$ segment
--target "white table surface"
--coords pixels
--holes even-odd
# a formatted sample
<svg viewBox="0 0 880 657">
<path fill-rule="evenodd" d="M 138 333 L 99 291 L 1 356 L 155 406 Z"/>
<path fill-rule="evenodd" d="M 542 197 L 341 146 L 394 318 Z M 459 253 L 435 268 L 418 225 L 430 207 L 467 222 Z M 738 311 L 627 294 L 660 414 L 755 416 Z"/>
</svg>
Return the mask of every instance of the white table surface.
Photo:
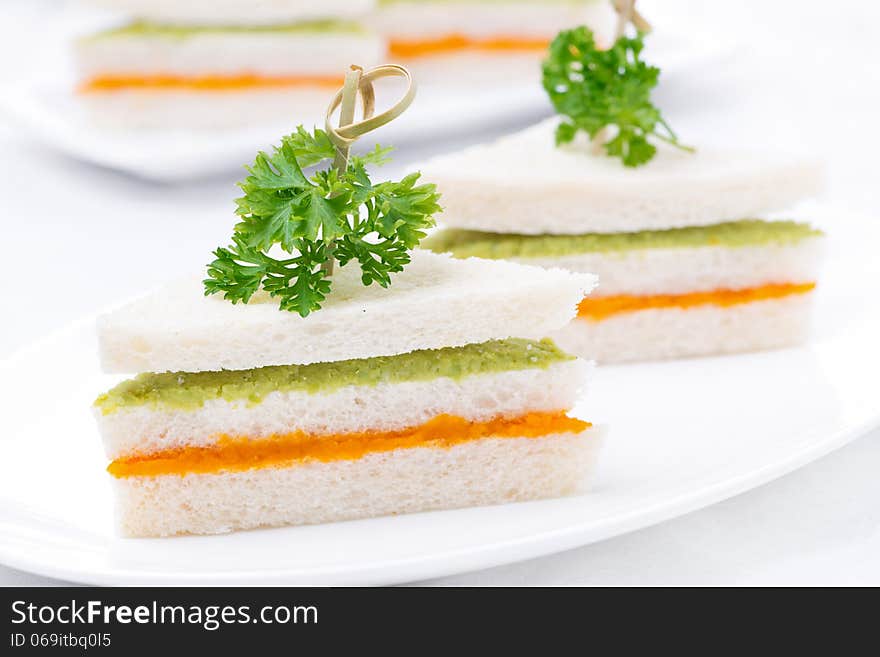
<svg viewBox="0 0 880 657">
<path fill-rule="evenodd" d="M 657 99 L 672 124 L 687 142 L 809 149 L 825 157 L 829 167 L 828 201 L 880 218 L 878 165 L 880 145 L 876 124 L 880 109 L 880 67 L 874 46 L 880 31 L 880 4 L 853 0 L 832 3 L 797 0 L 717 0 L 700 3 L 683 0 L 643 0 L 642 9 L 658 23 L 694 26 L 737 44 L 736 56 L 665 81 Z M 170 277 L 194 262 L 207 261 L 210 250 L 228 238 L 236 176 L 176 186 L 154 185 L 68 159 L 32 142 L 0 121 L 0 262 L 4 310 L 0 327 L 0 358 L 68 322 Z M 694 584 L 880 584 L 880 430 L 789 476 L 722 503 L 654 527 L 594 545 L 522 563 L 436 580 L 431 584 L 528 585 L 555 584 Z M 39 24 L 61 4 L 52 0 L 6 0 L 0 7 L 0 83 L 17 79 L 40 66 Z M 468 142 L 474 136 L 399 152 L 400 165 Z M 60 582 L 0 567 L 0 585 L 52 585 Z"/>
</svg>

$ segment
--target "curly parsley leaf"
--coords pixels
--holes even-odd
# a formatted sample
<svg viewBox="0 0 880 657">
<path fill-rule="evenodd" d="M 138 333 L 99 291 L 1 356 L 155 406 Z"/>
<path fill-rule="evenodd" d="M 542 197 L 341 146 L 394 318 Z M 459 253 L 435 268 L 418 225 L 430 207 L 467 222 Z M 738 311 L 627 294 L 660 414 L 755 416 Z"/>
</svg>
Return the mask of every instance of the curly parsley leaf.
<svg viewBox="0 0 880 657">
<path fill-rule="evenodd" d="M 621 36 L 610 49 L 602 50 L 597 47 L 593 33 L 586 26 L 560 32 L 551 44 L 548 57 L 543 64 L 543 84 L 557 112 L 563 117 L 556 131 L 556 145 L 572 142 L 579 131 L 585 131 L 591 139 L 607 128 L 616 128 L 616 133 L 604 146 L 607 154 L 621 159 L 626 166 L 633 167 L 648 163 L 656 153 L 656 146 L 650 142 L 652 137 L 689 151 L 693 149 L 680 143 L 676 135 L 663 118 L 661 112 L 651 101 L 651 93 L 658 81 L 660 70 L 642 61 L 643 33 L 633 37 Z"/>
<path fill-rule="evenodd" d="M 332 286 L 324 265 L 334 257 L 342 266 L 355 261 L 360 268 L 363 285 L 390 286 L 392 274 L 402 271 L 410 261 L 409 251 L 416 247 L 434 221 L 433 216 L 441 210 L 435 185 L 418 183 L 419 173 L 410 174 L 403 179 L 373 184 L 366 167 L 387 162 L 390 149 L 379 147 L 364 155 L 351 157 L 346 171 L 341 173 L 331 168 L 321 168 L 308 177 L 304 170 L 334 159 L 335 147 L 322 129 L 309 133 L 301 126 L 270 153 L 259 152 L 244 181 L 239 184 L 245 195 L 235 201 L 240 221 L 235 225 L 231 246 L 216 249 L 204 283 L 206 295 L 217 294 L 234 303 L 246 303 L 261 289 L 280 301 L 281 309 L 305 316 L 320 308 Z"/>
</svg>

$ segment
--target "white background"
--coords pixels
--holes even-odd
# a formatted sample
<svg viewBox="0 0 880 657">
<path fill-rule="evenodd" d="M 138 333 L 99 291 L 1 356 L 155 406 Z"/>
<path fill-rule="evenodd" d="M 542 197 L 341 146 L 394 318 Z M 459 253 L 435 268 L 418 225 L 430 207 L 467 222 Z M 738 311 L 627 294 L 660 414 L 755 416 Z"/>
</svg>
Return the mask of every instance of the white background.
<svg viewBox="0 0 880 657">
<path fill-rule="evenodd" d="M 657 100 L 673 125 L 687 142 L 811 149 L 824 157 L 829 167 L 828 201 L 880 218 L 880 136 L 880 65 L 874 45 L 880 32 L 880 5 L 870 1 L 726 0 L 644 0 L 640 5 L 660 28 L 697 29 L 712 37 L 736 44 L 733 57 L 693 68 L 665 81 Z M 228 238 L 237 175 L 178 186 L 152 184 L 71 160 L 33 142 L 0 121 L 0 358 L 36 338 L 208 259 L 210 250 Z M 447 584 L 880 584 L 880 432 L 876 432 L 800 471 L 750 493 L 661 525 L 599 544 L 527 562 L 436 581 Z M 41 45 L 41 25 L 59 4 L 48 0 L 0 0 L 0 84 L 21 79 L 44 66 L 58 51 Z M 481 138 L 487 134 L 409 148 L 398 153 L 398 165 Z M 0 567 L 0 584 L 49 584 L 53 581 Z M 864 299 L 864 303 L 880 303 L 877 297 Z"/>
</svg>

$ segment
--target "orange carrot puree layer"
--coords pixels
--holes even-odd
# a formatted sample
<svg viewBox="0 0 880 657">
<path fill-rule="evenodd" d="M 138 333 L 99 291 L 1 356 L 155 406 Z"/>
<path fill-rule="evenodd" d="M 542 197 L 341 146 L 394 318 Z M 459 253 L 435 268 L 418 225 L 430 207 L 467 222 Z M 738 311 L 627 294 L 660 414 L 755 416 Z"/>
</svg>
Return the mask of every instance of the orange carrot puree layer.
<svg viewBox="0 0 880 657">
<path fill-rule="evenodd" d="M 475 50 L 493 52 L 544 52 L 549 46 L 551 40 L 543 38 L 499 37 L 480 39 L 457 34 L 433 39 L 410 40 L 400 39 L 391 39 L 389 46 L 389 52 L 392 56 L 410 58 L 423 56 L 443 54 L 465 50 Z"/>
<path fill-rule="evenodd" d="M 270 76 L 253 74 L 186 76 L 167 74 L 155 75 L 105 75 L 95 77 L 83 83 L 79 89 L 83 93 L 132 89 L 214 91 L 233 91 L 249 89 L 295 87 L 314 87 L 339 88 L 345 81 L 337 76 Z"/>
<path fill-rule="evenodd" d="M 371 453 L 418 447 L 446 448 L 484 438 L 536 438 L 557 433 L 579 433 L 592 425 L 586 422 L 566 416 L 564 412 L 532 412 L 515 418 L 499 418 L 484 422 L 474 422 L 452 415 L 441 415 L 420 426 L 393 432 L 368 432 L 332 435 L 311 435 L 300 432 L 256 440 L 238 437 L 223 437 L 212 447 L 193 447 L 169 450 L 141 457 L 118 459 L 109 465 L 108 472 L 117 477 L 241 471 L 266 467 L 286 465 L 305 460 L 326 462 L 357 459 Z"/>
<path fill-rule="evenodd" d="M 600 320 L 618 314 L 654 308 L 680 308 L 685 309 L 697 306 L 710 305 L 726 307 L 758 301 L 781 298 L 792 295 L 810 292 L 816 287 L 814 282 L 798 284 L 773 284 L 737 290 L 725 289 L 676 295 L 653 295 L 643 296 L 621 295 L 593 298 L 587 297 L 579 305 L 578 316 L 585 319 Z"/>
</svg>

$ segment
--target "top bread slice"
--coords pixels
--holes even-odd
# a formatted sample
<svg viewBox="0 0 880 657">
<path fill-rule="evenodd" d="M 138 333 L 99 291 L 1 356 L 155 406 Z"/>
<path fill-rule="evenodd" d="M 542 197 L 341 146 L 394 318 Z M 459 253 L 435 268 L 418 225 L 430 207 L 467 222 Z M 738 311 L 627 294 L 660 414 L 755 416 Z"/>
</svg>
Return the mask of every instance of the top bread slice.
<svg viewBox="0 0 880 657">
<path fill-rule="evenodd" d="M 126 13 L 129 17 L 171 24 L 192 25 L 262 25 L 312 19 L 337 18 L 353 18 L 361 16 L 372 10 L 376 4 L 375 0 L 281 0 L 261 0 L 257 2 L 246 2 L 242 0 L 85 0 L 90 5 Z"/>
<path fill-rule="evenodd" d="M 700 148 L 692 154 L 661 144 L 654 160 L 638 168 L 624 167 L 619 159 L 593 154 L 591 145 L 583 134 L 572 144 L 556 148 L 553 135 L 559 119 L 553 118 L 489 144 L 480 145 L 430 160 L 421 166 L 423 175 L 443 189 L 444 225 L 498 233 L 539 234 L 569 234 L 630 232 L 712 224 L 754 217 L 785 208 L 821 190 L 822 170 L 817 163 L 782 154 L 727 151 Z"/>
<path fill-rule="evenodd" d="M 304 318 L 295 313 L 279 310 L 278 302 L 264 295 L 246 304 L 232 304 L 218 295 L 205 297 L 199 277 L 173 283 L 98 319 L 99 352 L 103 369 L 110 373 L 185 371 L 212 371 L 290 364 L 304 364 L 399 354 L 416 350 L 458 346 L 511 337 L 538 339 L 563 326 L 575 316 L 577 305 L 596 283 L 595 276 L 480 259 L 455 260 L 448 256 L 416 250 L 406 270 L 393 276 L 391 287 L 363 286 L 356 264 L 338 268 L 333 277 L 333 289 L 321 309 Z"/>
</svg>

